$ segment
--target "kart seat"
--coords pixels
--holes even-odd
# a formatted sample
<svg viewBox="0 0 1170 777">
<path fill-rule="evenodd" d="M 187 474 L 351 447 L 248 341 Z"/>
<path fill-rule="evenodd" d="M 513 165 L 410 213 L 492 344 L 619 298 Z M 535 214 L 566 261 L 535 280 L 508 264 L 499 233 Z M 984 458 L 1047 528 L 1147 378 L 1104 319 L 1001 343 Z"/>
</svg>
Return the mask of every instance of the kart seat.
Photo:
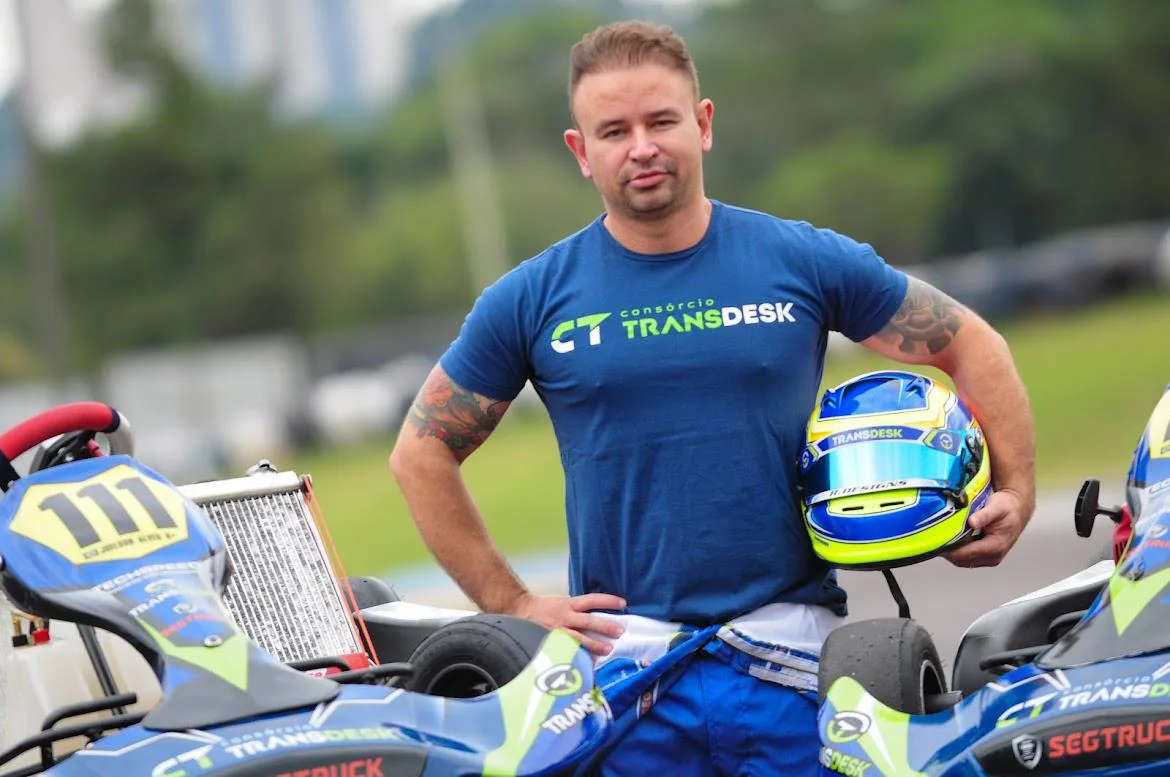
<svg viewBox="0 0 1170 777">
<path fill-rule="evenodd" d="M 961 638 L 954 662 L 952 685 L 965 698 L 1003 673 L 995 667 L 981 668 L 980 663 L 990 656 L 1037 648 L 1051 644 L 1080 618 L 1075 616 L 1088 608 L 1106 583 L 1114 568 L 1113 561 L 1104 560 L 1078 573 L 1013 600 L 981 616 L 970 625 Z M 1018 663 L 1024 663 L 1032 657 L 1025 652 Z"/>
<path fill-rule="evenodd" d="M 455 622 L 467 619 L 475 615 L 475 611 L 422 605 L 400 600 L 362 609 L 361 614 L 378 660 L 384 663 L 409 661 L 413 653 L 424 640 L 443 627 Z"/>
</svg>

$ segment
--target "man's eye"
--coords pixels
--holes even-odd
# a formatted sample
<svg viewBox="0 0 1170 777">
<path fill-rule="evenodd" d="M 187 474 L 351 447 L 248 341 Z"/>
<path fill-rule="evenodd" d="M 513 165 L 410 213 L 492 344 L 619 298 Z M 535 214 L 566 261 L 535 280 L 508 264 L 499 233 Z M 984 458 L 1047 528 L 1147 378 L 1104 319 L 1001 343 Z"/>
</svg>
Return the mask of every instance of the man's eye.
<svg viewBox="0 0 1170 777">
<path fill-rule="evenodd" d="M 623 131 L 615 128 L 607 130 L 602 133 L 602 138 L 613 138 L 621 135 Z"/>
</svg>

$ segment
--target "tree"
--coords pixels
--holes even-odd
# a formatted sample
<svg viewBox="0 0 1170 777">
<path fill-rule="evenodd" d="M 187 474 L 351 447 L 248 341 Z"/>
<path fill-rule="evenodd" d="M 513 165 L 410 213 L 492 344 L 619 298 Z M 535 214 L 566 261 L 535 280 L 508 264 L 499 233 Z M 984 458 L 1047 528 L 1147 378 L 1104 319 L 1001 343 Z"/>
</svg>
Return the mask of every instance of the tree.
<svg viewBox="0 0 1170 777">
<path fill-rule="evenodd" d="M 219 91 L 199 82 L 164 49 L 144 42 L 142 28 L 151 29 L 149 1 L 125 0 L 114 15 L 112 48 L 121 67 L 149 83 L 153 99 L 148 112 L 126 125 L 89 136 L 75 146 L 47 156 L 59 214 L 60 242 L 83 365 L 92 367 L 103 356 L 117 350 L 278 329 L 304 331 L 330 321 L 331 313 L 317 306 L 318 295 L 349 270 L 347 197 L 334 168 L 334 144 L 324 129 L 277 120 L 269 90 L 264 84 L 236 92 Z"/>
<path fill-rule="evenodd" d="M 29 286 L 27 263 L 23 261 L 26 251 L 17 220 L 18 209 L 0 209 L 0 273 L 4 279 L 0 286 L 0 376 L 0 382 L 28 380 L 47 371 L 47 364 L 32 348 L 36 338 L 32 324 L 31 295 L 25 291 Z"/>
</svg>

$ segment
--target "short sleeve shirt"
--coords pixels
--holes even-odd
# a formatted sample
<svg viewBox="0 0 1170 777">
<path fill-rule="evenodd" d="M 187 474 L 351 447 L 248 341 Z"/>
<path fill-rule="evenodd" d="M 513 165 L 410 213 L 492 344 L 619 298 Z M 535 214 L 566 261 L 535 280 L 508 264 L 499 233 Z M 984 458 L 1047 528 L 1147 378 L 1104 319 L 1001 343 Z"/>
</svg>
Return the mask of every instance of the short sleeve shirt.
<svg viewBox="0 0 1170 777">
<path fill-rule="evenodd" d="M 456 384 L 487 397 L 510 401 L 530 380 L 546 405 L 555 431 L 565 475 L 571 593 L 603 592 L 623 595 L 632 614 L 695 624 L 717 623 L 772 602 L 814 603 L 844 611 L 844 593 L 812 549 L 802 519 L 796 483 L 797 460 L 822 377 L 828 332 L 837 331 L 858 342 L 871 336 L 888 322 L 905 297 L 907 278 L 864 245 L 832 231 L 714 202 L 708 231 L 696 246 L 672 254 L 648 255 L 628 251 L 611 236 L 601 219 L 521 264 L 483 292 L 440 364 Z"/>
</svg>

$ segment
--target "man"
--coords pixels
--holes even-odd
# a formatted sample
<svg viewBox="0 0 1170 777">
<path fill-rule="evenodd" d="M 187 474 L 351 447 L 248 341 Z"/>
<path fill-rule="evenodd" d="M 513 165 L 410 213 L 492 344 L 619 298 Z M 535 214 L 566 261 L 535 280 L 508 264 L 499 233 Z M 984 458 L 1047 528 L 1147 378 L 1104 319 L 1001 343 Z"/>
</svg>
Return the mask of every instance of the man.
<svg viewBox="0 0 1170 777">
<path fill-rule="evenodd" d="M 676 633 L 728 622 L 733 639 L 713 639 L 650 710 L 654 690 L 643 696 L 637 713 L 646 713 L 604 764 L 608 774 L 815 774 L 815 652 L 844 612 L 844 594 L 809 546 L 795 485 L 805 425 L 818 394 L 828 330 L 836 330 L 895 360 L 943 369 L 983 424 L 993 459 L 994 496 L 972 519 L 984 536 L 948 555 L 959 566 L 996 565 L 1017 539 L 1034 508 L 1033 427 L 1028 401 L 1005 342 L 981 318 L 933 288 L 886 265 L 870 248 L 835 233 L 714 202 L 704 194 L 702 156 L 712 148 L 712 101 L 700 98 L 697 74 L 683 41 L 670 28 L 624 21 L 597 29 L 576 44 L 571 52 L 570 105 L 575 126 L 563 136 L 582 173 L 599 191 L 605 213 L 590 225 L 517 267 L 482 293 L 458 337 L 421 388 L 389 462 L 423 538 L 440 563 L 478 607 L 569 630 L 600 658 L 599 679 L 616 689 L 642 666 L 662 655 Z M 550 411 L 565 472 L 571 596 L 541 595 L 528 590 L 493 544 L 460 475 L 459 465 L 484 442 L 528 379 Z"/>
</svg>

